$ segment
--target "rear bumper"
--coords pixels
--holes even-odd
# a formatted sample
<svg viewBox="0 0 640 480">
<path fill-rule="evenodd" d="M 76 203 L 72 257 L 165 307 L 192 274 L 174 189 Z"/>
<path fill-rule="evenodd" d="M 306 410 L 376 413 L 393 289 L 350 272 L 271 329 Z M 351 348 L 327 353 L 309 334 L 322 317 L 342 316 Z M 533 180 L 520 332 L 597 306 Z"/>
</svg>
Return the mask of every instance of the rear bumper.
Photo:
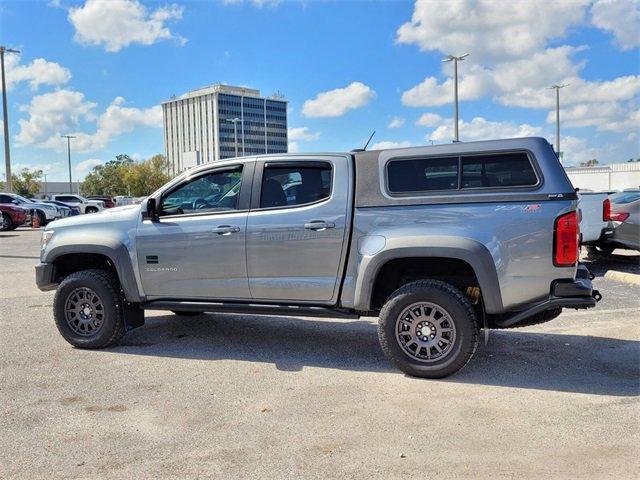
<svg viewBox="0 0 640 480">
<path fill-rule="evenodd" d="M 55 268 L 53 264 L 45 263 L 40 263 L 35 267 L 36 279 L 36 284 L 39 289 L 43 291 L 53 290 L 57 287 L 57 283 L 55 283 Z"/>
<path fill-rule="evenodd" d="M 569 308 L 582 309 L 593 308 L 602 297 L 598 290 L 593 289 L 592 282 L 593 276 L 585 266 L 580 264 L 577 271 L 575 280 L 562 280 L 556 281 L 552 284 L 551 291 L 548 299 L 528 307 L 521 311 L 515 313 L 507 318 L 500 320 L 496 322 L 500 327 L 504 328 L 512 326 L 529 318 L 541 312 L 557 308 Z"/>
</svg>

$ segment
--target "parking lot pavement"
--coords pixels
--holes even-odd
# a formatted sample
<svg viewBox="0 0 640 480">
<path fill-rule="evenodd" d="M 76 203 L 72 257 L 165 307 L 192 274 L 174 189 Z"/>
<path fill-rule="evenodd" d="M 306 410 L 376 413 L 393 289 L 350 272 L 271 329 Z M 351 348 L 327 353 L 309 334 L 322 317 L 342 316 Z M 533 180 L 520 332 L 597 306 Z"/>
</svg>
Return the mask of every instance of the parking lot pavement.
<svg viewBox="0 0 640 480">
<path fill-rule="evenodd" d="M 0 261 L 3 285 L 0 309 L 0 478 L 151 478 L 174 477 L 255 478 L 591 478 L 637 478 L 640 473 L 640 304 L 638 287 L 599 277 L 594 281 L 605 297 L 594 311 L 566 311 L 557 320 L 537 327 L 490 333 L 489 345 L 480 347 L 472 363 L 452 378 L 437 381 L 409 378 L 390 367 L 377 344 L 374 318 L 355 321 L 282 318 L 211 314 L 182 319 L 164 312 L 149 313 L 146 326 L 129 333 L 120 346 L 100 351 L 73 350 L 58 334 L 51 315 L 53 292 L 38 292 L 33 282 L 33 266 L 37 263 L 39 232 L 27 228 L 0 234 Z"/>
</svg>

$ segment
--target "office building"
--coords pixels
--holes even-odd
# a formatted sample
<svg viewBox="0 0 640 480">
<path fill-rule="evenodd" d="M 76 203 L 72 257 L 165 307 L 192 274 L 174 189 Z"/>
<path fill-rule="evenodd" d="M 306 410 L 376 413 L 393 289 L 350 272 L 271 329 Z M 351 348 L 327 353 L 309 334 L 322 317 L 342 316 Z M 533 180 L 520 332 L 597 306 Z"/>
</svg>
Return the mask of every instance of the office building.
<svg viewBox="0 0 640 480">
<path fill-rule="evenodd" d="M 165 149 L 170 168 L 170 174 L 176 174 L 186 169 L 200 164 L 237 156 L 243 156 L 287 152 L 287 103 L 280 94 L 268 98 L 260 97 L 260 90 L 218 84 L 191 91 L 180 97 L 170 99 L 162 104 L 163 112 Z"/>
</svg>

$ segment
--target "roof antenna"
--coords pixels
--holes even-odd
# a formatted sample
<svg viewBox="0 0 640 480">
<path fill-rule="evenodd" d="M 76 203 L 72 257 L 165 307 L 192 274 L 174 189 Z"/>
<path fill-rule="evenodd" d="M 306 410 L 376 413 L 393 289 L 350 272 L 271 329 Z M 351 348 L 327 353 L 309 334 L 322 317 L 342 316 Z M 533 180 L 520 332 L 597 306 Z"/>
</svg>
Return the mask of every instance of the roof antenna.
<svg viewBox="0 0 640 480">
<path fill-rule="evenodd" d="M 369 144 L 376 132 L 375 129 L 372 133 L 364 146 L 363 150 L 366 151 L 367 148 Z"/>
</svg>

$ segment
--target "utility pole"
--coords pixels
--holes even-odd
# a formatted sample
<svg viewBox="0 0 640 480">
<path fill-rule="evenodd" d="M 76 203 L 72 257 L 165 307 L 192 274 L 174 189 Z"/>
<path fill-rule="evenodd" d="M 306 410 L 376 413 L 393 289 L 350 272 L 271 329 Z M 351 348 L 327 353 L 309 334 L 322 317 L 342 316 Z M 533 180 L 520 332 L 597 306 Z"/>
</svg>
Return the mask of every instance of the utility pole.
<svg viewBox="0 0 640 480">
<path fill-rule="evenodd" d="M 241 121 L 240 118 L 235 117 L 237 118 L 229 119 L 225 119 L 226 121 L 234 124 L 234 135 L 235 153 L 235 157 L 238 157 L 238 149 L 237 128 L 237 123 Z"/>
<path fill-rule="evenodd" d="M 556 84 L 548 88 L 550 89 L 554 89 L 556 93 L 556 151 L 559 159 L 562 161 L 561 155 L 560 140 L 560 96 L 559 92 L 561 88 L 568 86 L 570 84 L 564 84 L 560 85 Z"/>
<path fill-rule="evenodd" d="M 7 97 L 6 90 L 5 72 L 4 53 L 21 53 L 17 50 L 11 49 L 4 46 L 0 46 L 0 56 L 2 84 L 3 116 L 4 143 L 5 155 L 5 169 L 6 183 L 5 188 L 7 192 L 12 192 L 11 166 L 10 155 L 8 117 Z"/>
<path fill-rule="evenodd" d="M 43 173 L 44 179 L 44 197 L 47 198 L 47 174 L 45 173 Z"/>
<path fill-rule="evenodd" d="M 441 61 L 445 62 L 449 62 L 453 61 L 454 65 L 454 123 L 454 142 L 459 142 L 459 120 L 458 97 L 458 62 L 463 60 L 470 54 L 467 53 L 461 56 L 448 55 Z"/>
<path fill-rule="evenodd" d="M 63 135 L 60 137 L 68 139 L 67 140 L 68 152 L 68 158 L 69 180 L 69 193 L 73 195 L 72 180 L 71 162 L 70 149 L 70 139 L 75 138 L 75 136 L 67 135 Z"/>
</svg>

